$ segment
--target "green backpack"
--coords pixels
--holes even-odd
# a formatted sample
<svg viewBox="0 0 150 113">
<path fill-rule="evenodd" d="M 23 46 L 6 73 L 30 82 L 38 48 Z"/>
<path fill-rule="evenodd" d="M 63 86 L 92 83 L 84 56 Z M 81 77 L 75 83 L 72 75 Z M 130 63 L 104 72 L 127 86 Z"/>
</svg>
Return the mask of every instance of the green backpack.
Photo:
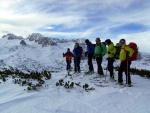
<svg viewBox="0 0 150 113">
<path fill-rule="evenodd" d="M 114 57 L 115 59 L 119 59 L 121 48 L 119 45 L 119 44 L 118 42 L 115 46 L 116 50 L 116 54 L 115 52 Z"/>
</svg>

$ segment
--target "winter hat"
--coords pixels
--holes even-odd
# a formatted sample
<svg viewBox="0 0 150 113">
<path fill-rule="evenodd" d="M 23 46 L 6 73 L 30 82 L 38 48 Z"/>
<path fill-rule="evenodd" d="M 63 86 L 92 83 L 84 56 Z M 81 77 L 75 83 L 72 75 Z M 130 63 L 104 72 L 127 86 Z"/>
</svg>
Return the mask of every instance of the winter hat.
<svg viewBox="0 0 150 113">
<path fill-rule="evenodd" d="M 98 38 L 97 36 L 96 41 L 101 41 L 99 37 Z"/>
<path fill-rule="evenodd" d="M 79 43 L 75 43 L 74 49 L 75 47 L 76 49 L 79 45 Z"/>
<path fill-rule="evenodd" d="M 79 46 L 79 43 L 76 43 L 77 46 Z"/>
<path fill-rule="evenodd" d="M 67 51 L 69 50 L 70 52 L 70 48 L 68 48 Z"/>
<path fill-rule="evenodd" d="M 89 40 L 87 39 L 86 38 L 85 43 L 89 43 Z"/>
<path fill-rule="evenodd" d="M 105 42 L 106 43 L 109 45 L 111 42 L 111 40 L 110 39 L 106 39 Z"/>
<path fill-rule="evenodd" d="M 125 44 L 126 40 L 125 42 L 125 39 L 121 39 L 119 42 L 119 43 L 124 44 Z"/>
</svg>

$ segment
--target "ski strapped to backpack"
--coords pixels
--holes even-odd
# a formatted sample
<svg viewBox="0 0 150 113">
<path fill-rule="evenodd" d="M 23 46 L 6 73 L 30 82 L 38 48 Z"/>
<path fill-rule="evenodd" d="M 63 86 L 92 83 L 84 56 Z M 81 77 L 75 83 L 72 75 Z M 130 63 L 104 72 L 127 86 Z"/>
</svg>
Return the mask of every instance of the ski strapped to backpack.
<svg viewBox="0 0 150 113">
<path fill-rule="evenodd" d="M 130 61 L 133 61 L 137 59 L 138 49 L 137 44 L 133 42 L 131 42 L 127 45 L 134 50 L 134 52 L 132 56 L 130 57 Z M 129 53 L 124 49 L 126 48 L 123 48 L 126 53 L 127 54 Z"/>
</svg>

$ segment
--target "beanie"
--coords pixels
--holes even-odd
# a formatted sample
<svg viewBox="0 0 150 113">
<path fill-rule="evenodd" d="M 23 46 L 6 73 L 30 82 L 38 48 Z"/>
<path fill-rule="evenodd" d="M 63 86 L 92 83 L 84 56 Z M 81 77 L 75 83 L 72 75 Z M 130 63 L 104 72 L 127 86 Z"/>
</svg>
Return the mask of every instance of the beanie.
<svg viewBox="0 0 150 113">
<path fill-rule="evenodd" d="M 106 39 L 105 41 L 108 45 L 109 43 L 110 45 L 111 41 L 110 39 Z"/>
<path fill-rule="evenodd" d="M 67 50 L 71 51 L 70 50 L 69 47 Z"/>
<path fill-rule="evenodd" d="M 100 38 L 98 37 L 97 36 L 96 41 L 100 41 Z"/>
<path fill-rule="evenodd" d="M 125 39 L 121 39 L 119 42 L 119 43 L 124 44 L 125 44 L 126 40 L 125 42 Z"/>
<path fill-rule="evenodd" d="M 87 39 L 86 38 L 85 43 L 89 43 L 89 40 Z"/>
</svg>

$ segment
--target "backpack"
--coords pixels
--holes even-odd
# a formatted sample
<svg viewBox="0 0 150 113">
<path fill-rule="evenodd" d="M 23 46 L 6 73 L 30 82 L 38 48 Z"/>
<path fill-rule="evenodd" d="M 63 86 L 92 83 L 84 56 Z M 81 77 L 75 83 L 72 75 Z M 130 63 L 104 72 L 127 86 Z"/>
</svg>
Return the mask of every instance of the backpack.
<svg viewBox="0 0 150 113">
<path fill-rule="evenodd" d="M 94 46 L 94 50 L 96 45 L 96 44 L 91 44 Z"/>
<path fill-rule="evenodd" d="M 104 42 L 102 42 L 105 46 L 106 48 L 106 43 Z"/>
<path fill-rule="evenodd" d="M 94 52 L 95 46 L 96 44 L 91 43 L 90 42 L 89 47 L 90 52 Z"/>
<path fill-rule="evenodd" d="M 137 59 L 138 49 L 137 44 L 133 42 L 131 42 L 126 46 L 128 46 L 134 50 L 134 52 L 132 56 L 131 58 L 130 56 L 130 61 L 133 61 Z M 128 53 L 125 49 L 124 47 L 124 50 L 128 56 Z"/>
<path fill-rule="evenodd" d="M 106 53 L 106 45 L 105 47 L 104 43 L 101 42 L 97 45 L 95 45 L 101 49 L 101 51 L 97 50 L 99 51 L 96 50 L 96 54 L 99 54 L 100 56 L 100 54 L 104 56 Z"/>
<path fill-rule="evenodd" d="M 133 61 L 137 59 L 138 49 L 137 44 L 133 42 L 131 42 L 127 45 L 134 50 L 134 52 L 131 58 L 130 57 L 130 61 Z"/>
<path fill-rule="evenodd" d="M 114 54 L 114 58 L 118 60 L 120 55 L 121 47 L 120 48 L 119 43 L 118 43 L 114 46 L 116 50 L 116 53 Z"/>
<path fill-rule="evenodd" d="M 101 44 L 103 44 L 106 49 L 106 45 L 105 42 L 101 42 Z M 103 51 L 104 51 L 101 45 L 100 46 L 102 50 Z M 104 56 L 106 53 L 105 51 Z"/>
</svg>

